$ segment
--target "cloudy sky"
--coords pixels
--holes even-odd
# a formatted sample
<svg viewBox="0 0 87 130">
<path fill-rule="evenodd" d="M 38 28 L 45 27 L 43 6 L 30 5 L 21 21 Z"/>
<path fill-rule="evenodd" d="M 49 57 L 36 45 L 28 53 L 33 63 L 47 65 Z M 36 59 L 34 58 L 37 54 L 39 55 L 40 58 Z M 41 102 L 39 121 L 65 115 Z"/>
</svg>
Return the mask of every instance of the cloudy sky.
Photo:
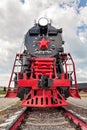
<svg viewBox="0 0 87 130">
<path fill-rule="evenodd" d="M 7 86 L 15 56 L 16 53 L 21 51 L 21 47 L 24 39 L 24 36 L 27 31 L 33 24 L 35 19 L 37 19 L 44 16 L 52 20 L 53 25 L 57 27 L 58 28 L 63 28 L 63 39 L 65 42 L 65 52 L 70 52 L 75 62 L 76 66 L 77 78 L 78 82 L 87 82 L 87 0 L 3 0 L 1 1 L 0 2 L 0 86 L 3 85 Z"/>
</svg>

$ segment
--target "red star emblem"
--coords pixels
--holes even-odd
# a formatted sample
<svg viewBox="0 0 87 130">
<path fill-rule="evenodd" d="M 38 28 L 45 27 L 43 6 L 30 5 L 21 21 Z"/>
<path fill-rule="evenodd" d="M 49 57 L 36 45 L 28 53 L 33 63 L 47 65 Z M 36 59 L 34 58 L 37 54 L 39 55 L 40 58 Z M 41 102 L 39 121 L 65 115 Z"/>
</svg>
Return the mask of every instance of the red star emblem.
<svg viewBox="0 0 87 130">
<path fill-rule="evenodd" d="M 42 40 L 37 42 L 39 44 L 40 44 L 39 50 L 43 48 L 43 47 L 47 49 L 48 51 L 48 46 L 46 45 L 50 43 L 51 42 L 44 39 L 46 38 L 42 38 Z"/>
</svg>

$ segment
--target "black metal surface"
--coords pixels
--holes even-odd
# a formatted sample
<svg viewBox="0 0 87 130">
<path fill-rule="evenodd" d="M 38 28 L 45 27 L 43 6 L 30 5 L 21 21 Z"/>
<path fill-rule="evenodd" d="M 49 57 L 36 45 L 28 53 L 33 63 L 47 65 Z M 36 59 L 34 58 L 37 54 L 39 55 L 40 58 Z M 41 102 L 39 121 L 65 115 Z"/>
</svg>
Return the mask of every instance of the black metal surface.
<svg viewBox="0 0 87 130">
<path fill-rule="evenodd" d="M 44 89 L 48 89 L 51 85 L 52 87 L 53 82 L 54 81 L 46 76 L 41 76 L 41 79 L 39 81 L 39 86 Z"/>
<path fill-rule="evenodd" d="M 46 29 L 45 28 L 41 28 L 37 23 L 35 26 L 30 29 L 29 30 L 25 36 L 25 45 L 30 55 L 37 57 L 50 57 L 55 55 L 59 53 L 59 52 L 63 52 L 63 48 L 62 46 L 64 42 L 62 40 L 62 35 L 61 37 L 62 29 L 57 29 L 49 24 L 48 25 Z M 50 44 L 48 44 L 48 50 L 44 49 L 44 48 L 39 50 L 39 44 L 37 42 L 42 40 L 42 37 L 46 38 L 45 39 L 50 41 Z M 44 30 L 48 29 L 47 30 L 47 31 Z"/>
</svg>

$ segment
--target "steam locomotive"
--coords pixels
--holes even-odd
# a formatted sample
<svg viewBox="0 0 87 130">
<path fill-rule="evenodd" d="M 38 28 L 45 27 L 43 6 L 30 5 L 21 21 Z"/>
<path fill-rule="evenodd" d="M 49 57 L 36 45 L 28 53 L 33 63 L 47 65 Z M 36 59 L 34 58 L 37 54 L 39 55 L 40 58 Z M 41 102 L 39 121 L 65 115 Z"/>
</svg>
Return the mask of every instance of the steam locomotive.
<svg viewBox="0 0 87 130">
<path fill-rule="evenodd" d="M 29 29 L 25 36 L 24 46 L 25 46 L 24 52 L 20 54 L 16 54 L 16 56 L 13 67 L 11 77 L 9 82 L 8 89 L 6 96 L 7 97 L 19 97 L 22 101 L 21 106 L 32 107 L 56 107 L 69 105 L 68 104 L 66 100 L 69 96 L 77 98 L 79 98 L 78 87 L 76 77 L 75 67 L 74 62 L 70 54 L 71 53 L 66 53 L 65 54 L 63 44 L 64 46 L 64 42 L 62 39 L 62 28 L 58 29 L 52 26 L 50 21 L 47 18 L 43 17 L 38 20 L 38 21 L 33 27 Z M 12 81 L 14 82 L 14 87 L 12 91 L 11 89 L 11 85 Z"/>
</svg>

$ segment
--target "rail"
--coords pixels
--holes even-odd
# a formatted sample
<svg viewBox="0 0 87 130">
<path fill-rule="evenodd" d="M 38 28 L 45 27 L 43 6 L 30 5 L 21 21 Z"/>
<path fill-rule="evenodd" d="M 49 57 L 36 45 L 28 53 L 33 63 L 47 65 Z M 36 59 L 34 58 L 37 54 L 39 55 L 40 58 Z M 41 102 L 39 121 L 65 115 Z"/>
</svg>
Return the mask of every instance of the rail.
<svg viewBox="0 0 87 130">
<path fill-rule="evenodd" d="M 63 114 L 64 112 L 63 117 L 68 117 L 69 121 L 71 122 L 72 121 L 75 125 L 76 130 L 77 128 L 81 130 L 87 130 L 87 120 L 85 120 L 79 115 L 73 111 L 66 108 L 67 107 L 62 107 L 61 110 L 63 110 Z M 23 120 L 25 120 L 26 116 L 25 118 L 26 114 L 27 110 L 28 112 L 28 108 L 23 108 L 23 109 L 19 115 L 18 113 L 18 115 L 13 121 L 6 129 L 7 130 L 17 130 L 20 126 L 21 125 Z M 42 127 L 45 125 L 49 127 L 49 124 L 51 126 L 51 125 L 55 127 L 56 124 L 56 126 L 59 125 L 57 126 L 64 124 L 65 123 L 67 122 L 65 121 L 61 124 L 59 122 L 57 123 L 54 122 L 54 124 L 50 124 L 50 123 L 46 124 L 47 122 L 43 124 L 43 123 L 40 123 L 39 125 L 41 125 L 42 124 Z M 34 124 L 30 121 L 29 123 L 28 121 L 28 125 L 38 125 L 38 124 L 39 123 L 35 124 Z M 55 120 L 59 120 L 60 119 L 61 121 L 61 117 L 58 117 L 60 118 Z M 32 119 L 34 119 L 33 117 Z"/>
<path fill-rule="evenodd" d="M 20 126 L 22 121 L 25 117 L 27 109 L 28 108 L 24 108 L 21 113 L 17 116 L 17 118 L 13 120 L 13 122 L 5 129 L 8 130 L 17 130 L 19 126 Z"/>
<path fill-rule="evenodd" d="M 82 116 L 80 116 L 73 111 L 71 110 L 66 109 L 68 108 L 63 107 L 64 111 L 64 113 L 69 119 L 73 121 L 73 123 L 78 127 L 76 128 L 80 128 L 82 130 L 87 130 L 87 119 L 85 122 L 85 120 L 80 117 Z"/>
</svg>

